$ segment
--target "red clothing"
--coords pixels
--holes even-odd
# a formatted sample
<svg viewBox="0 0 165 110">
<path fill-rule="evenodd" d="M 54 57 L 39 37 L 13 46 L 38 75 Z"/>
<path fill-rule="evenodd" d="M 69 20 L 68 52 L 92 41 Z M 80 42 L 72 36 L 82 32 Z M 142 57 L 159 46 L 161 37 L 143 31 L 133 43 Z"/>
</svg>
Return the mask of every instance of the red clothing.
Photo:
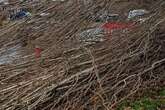
<svg viewBox="0 0 165 110">
<path fill-rule="evenodd" d="M 37 58 L 41 57 L 41 50 L 42 52 L 41 48 L 35 48 L 35 57 Z"/>
<path fill-rule="evenodd" d="M 107 30 L 110 31 L 116 29 L 121 29 L 132 28 L 133 24 L 129 23 L 130 24 L 116 22 L 108 22 L 110 23 L 105 23 L 102 27 L 102 28 Z"/>
</svg>

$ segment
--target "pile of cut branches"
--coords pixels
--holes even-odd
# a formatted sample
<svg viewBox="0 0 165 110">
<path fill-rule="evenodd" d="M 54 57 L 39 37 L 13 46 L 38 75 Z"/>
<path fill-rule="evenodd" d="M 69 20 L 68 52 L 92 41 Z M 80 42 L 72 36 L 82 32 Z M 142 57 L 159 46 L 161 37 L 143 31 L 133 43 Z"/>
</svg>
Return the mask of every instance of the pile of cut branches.
<svg viewBox="0 0 165 110">
<path fill-rule="evenodd" d="M 91 12 L 100 6 L 100 11 L 109 9 L 110 6 L 116 3 L 115 1 L 107 0 L 96 0 L 92 3 L 85 6 L 76 0 L 70 0 L 60 3 L 45 2 L 38 13 L 27 19 L 16 21 L 0 29 L 0 43 L 1 57 L 6 53 L 6 49 L 11 48 L 16 45 L 20 45 L 20 52 L 15 55 L 19 54 L 19 58 L 14 59 L 12 62 L 0 65 L 0 109 L 5 110 L 69 110 L 67 109 L 76 110 L 112 110 L 120 102 L 125 99 L 133 96 L 140 91 L 152 87 L 165 86 L 165 31 L 165 2 L 161 0 L 154 2 L 153 8 L 150 8 L 152 12 L 147 20 L 143 24 L 138 24 L 131 30 L 122 34 L 114 34 L 110 36 L 105 36 L 110 38 L 105 41 L 90 45 L 85 45 L 77 39 L 77 34 L 94 23 L 93 21 L 89 20 Z M 43 49 L 41 58 L 35 58 L 33 50 L 36 45 Z M 50 13 L 50 15 L 42 17 L 38 15 L 43 12 L 46 13 Z M 42 7 L 47 7 L 46 9 Z"/>
</svg>

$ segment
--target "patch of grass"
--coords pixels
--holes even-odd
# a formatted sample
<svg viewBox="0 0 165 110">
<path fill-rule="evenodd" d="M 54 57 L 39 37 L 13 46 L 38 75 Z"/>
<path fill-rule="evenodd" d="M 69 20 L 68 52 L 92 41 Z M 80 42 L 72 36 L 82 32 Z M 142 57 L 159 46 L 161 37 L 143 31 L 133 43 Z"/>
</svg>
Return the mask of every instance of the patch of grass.
<svg viewBox="0 0 165 110">
<path fill-rule="evenodd" d="M 165 96 L 165 88 L 163 89 L 159 92 L 160 97 L 161 96 Z"/>
<path fill-rule="evenodd" d="M 165 105 L 165 98 L 164 100 L 165 93 L 165 89 L 163 89 L 158 92 L 158 97 L 161 97 L 157 99 L 153 99 L 148 96 L 140 99 L 141 100 L 137 100 L 133 102 L 129 102 L 128 100 L 123 101 L 118 107 L 117 110 L 158 110 L 158 108 L 164 105 Z M 127 109 L 128 108 L 130 109 Z"/>
<path fill-rule="evenodd" d="M 126 102 L 128 101 L 124 101 L 124 103 L 123 103 L 119 106 L 117 110 L 125 110 L 125 108 L 129 108 L 128 107 L 132 109 L 130 110 L 157 110 L 158 106 L 160 106 L 160 103 L 157 101 L 153 100 L 149 98 L 143 98 L 139 100 L 131 103 Z"/>
<path fill-rule="evenodd" d="M 159 105 L 157 102 L 158 101 L 155 101 L 149 98 L 144 98 L 131 104 L 131 106 L 133 109 L 134 110 L 156 110 Z"/>
<path fill-rule="evenodd" d="M 118 106 L 117 110 L 124 110 L 126 106 L 127 108 L 129 106 L 129 102 L 126 100 L 125 100 Z"/>
</svg>

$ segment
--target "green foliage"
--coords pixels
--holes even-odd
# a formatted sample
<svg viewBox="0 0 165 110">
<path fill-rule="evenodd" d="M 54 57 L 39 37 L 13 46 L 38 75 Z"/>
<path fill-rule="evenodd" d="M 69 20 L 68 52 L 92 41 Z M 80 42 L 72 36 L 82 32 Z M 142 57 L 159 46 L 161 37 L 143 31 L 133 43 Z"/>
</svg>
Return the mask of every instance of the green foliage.
<svg viewBox="0 0 165 110">
<path fill-rule="evenodd" d="M 125 107 L 129 106 L 129 102 L 126 100 L 124 100 L 117 108 L 117 110 L 124 110 Z"/>
<path fill-rule="evenodd" d="M 148 98 L 144 98 L 131 104 L 133 106 L 130 106 L 134 109 L 132 110 L 156 110 L 159 105 L 158 105 L 157 101 L 152 100 Z"/>
<path fill-rule="evenodd" d="M 147 97 L 142 98 L 139 100 L 132 102 L 124 101 L 118 106 L 117 110 L 126 110 L 127 107 L 131 108 L 131 110 L 157 110 L 159 106 L 160 107 L 161 105 L 165 105 L 165 100 L 164 98 L 156 99 L 152 99 L 147 96 Z M 165 95 L 165 89 L 161 89 L 163 90 L 159 91 L 158 96 L 160 97 L 164 97 Z"/>
<path fill-rule="evenodd" d="M 160 97 L 161 96 L 165 96 L 165 88 L 163 89 L 159 92 Z"/>
</svg>

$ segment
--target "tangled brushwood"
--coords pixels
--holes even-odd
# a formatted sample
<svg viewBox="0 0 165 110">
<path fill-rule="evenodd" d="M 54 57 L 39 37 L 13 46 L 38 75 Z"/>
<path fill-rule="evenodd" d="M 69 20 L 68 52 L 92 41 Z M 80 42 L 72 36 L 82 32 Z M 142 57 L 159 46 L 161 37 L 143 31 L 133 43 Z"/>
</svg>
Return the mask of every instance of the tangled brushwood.
<svg viewBox="0 0 165 110">
<path fill-rule="evenodd" d="M 139 94 L 139 91 L 144 91 L 149 88 L 165 87 L 165 0 L 149 0 L 150 3 L 153 2 L 153 4 L 149 4 L 148 8 L 152 12 L 146 21 L 142 23 L 135 23 L 135 26 L 130 30 L 125 30 L 125 32 L 118 32 L 110 35 L 106 34 L 105 41 L 89 44 L 80 41 L 77 34 L 94 24 L 90 16 L 99 8 L 100 12 L 111 9 L 116 4 L 120 4 L 121 0 L 94 0 L 94 2 L 84 5 L 76 0 L 67 0 L 63 2 L 53 3 L 49 1 L 44 1 L 42 3 L 35 6 L 33 11 L 37 13 L 30 18 L 17 21 L 1 28 L 0 31 L 0 43 L 1 59 L 6 50 L 10 50 L 14 46 L 20 45 L 19 53 L 13 54 L 17 56 L 12 62 L 5 64 L 1 64 L 0 69 L 0 109 L 3 110 L 113 110 L 121 101 Z M 41 57 L 36 59 L 33 50 L 36 45 L 42 48 Z M 127 11 L 129 7 L 122 6 L 119 8 L 118 12 Z M 45 16 L 40 17 L 40 13 L 50 13 Z M 144 2 L 148 0 L 141 0 Z"/>
</svg>

